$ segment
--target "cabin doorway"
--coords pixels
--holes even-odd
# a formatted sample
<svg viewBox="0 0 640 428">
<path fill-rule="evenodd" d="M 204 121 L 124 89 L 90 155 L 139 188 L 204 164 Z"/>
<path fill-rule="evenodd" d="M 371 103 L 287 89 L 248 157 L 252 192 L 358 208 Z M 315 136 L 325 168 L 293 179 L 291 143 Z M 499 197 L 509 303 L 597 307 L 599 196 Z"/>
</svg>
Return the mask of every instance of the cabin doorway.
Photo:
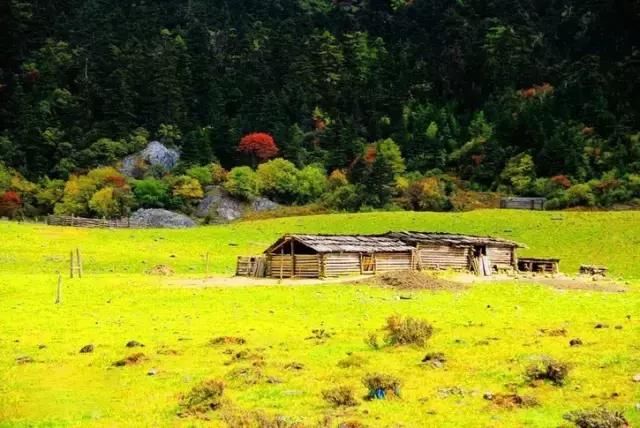
<svg viewBox="0 0 640 428">
<path fill-rule="evenodd" d="M 491 262 L 487 254 L 487 246 L 474 246 L 472 252 L 473 250 L 473 258 L 472 256 L 473 264 L 472 269 L 477 275 L 482 276 L 492 276 L 492 271 Z"/>
<path fill-rule="evenodd" d="M 374 254 L 362 254 L 361 257 L 361 273 L 364 274 L 374 274 L 375 272 L 375 258 Z"/>
</svg>

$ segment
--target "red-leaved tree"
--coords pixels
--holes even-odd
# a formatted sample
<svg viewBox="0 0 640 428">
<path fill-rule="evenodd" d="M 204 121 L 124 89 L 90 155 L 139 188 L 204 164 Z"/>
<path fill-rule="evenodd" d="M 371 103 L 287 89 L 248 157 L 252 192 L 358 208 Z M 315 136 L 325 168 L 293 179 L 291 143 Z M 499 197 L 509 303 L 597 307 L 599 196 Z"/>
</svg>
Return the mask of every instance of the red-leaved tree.
<svg viewBox="0 0 640 428">
<path fill-rule="evenodd" d="M 17 192 L 13 191 L 5 191 L 0 197 L 0 216 L 5 216 L 10 218 L 14 218 L 17 212 L 20 208 L 22 204 L 22 200 L 20 196 Z"/>
<path fill-rule="evenodd" d="M 238 151 L 251 155 L 255 167 L 256 159 L 263 161 L 275 157 L 278 152 L 278 149 L 272 136 L 266 133 L 254 133 L 248 134 L 242 138 L 238 147 Z"/>
</svg>

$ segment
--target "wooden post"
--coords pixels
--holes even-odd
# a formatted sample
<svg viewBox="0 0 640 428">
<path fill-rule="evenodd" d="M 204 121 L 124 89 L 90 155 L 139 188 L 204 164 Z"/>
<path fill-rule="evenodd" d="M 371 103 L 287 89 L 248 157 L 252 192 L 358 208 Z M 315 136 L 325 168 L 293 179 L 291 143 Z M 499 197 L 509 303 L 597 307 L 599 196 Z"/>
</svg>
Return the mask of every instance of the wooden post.
<svg viewBox="0 0 640 428">
<path fill-rule="evenodd" d="M 83 274 L 83 265 L 81 255 L 79 248 L 76 248 L 77 266 L 78 274 L 79 278 L 82 278 Z"/>
<path fill-rule="evenodd" d="M 74 278 L 74 255 L 72 250 L 70 253 L 70 278 Z"/>
<path fill-rule="evenodd" d="M 56 299 L 55 304 L 59 304 L 62 303 L 62 276 L 60 272 L 58 272 L 58 277 L 56 295 Z"/>
<path fill-rule="evenodd" d="M 281 262 L 280 271 L 280 280 L 284 279 L 283 278 L 284 254 L 284 243 L 281 247 L 281 255 L 280 264 Z"/>
<path fill-rule="evenodd" d="M 292 239 L 290 242 L 291 247 L 292 267 L 291 278 L 295 278 L 295 274 L 296 270 L 295 271 L 296 266 L 295 253 L 294 245 L 294 241 Z"/>
</svg>

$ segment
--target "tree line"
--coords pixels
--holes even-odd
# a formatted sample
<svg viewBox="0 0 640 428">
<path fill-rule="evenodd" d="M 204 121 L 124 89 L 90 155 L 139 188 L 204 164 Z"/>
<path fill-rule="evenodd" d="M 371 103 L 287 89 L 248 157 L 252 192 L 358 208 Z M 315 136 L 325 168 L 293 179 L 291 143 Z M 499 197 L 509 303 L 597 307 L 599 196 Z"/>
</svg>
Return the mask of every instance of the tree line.
<svg viewBox="0 0 640 428">
<path fill-rule="evenodd" d="M 452 197 L 460 190 L 548 196 L 552 207 L 579 205 L 610 205 L 640 197 L 640 31 L 640 5 L 634 0 L 460 0 L 305 0 L 243 1 L 206 0 L 119 2 L 112 0 L 68 0 L 57 2 L 10 0 L 0 5 L 0 158 L 4 169 L 42 189 L 87 175 L 94 169 L 112 165 L 153 138 L 180 149 L 183 158 L 178 172 L 147 178 L 165 181 L 170 189 L 188 168 L 216 164 L 227 170 L 244 167 L 244 174 L 234 173 L 229 176 L 249 177 L 261 167 L 255 153 L 238 150 L 242 138 L 255 132 L 272 135 L 281 158 L 298 171 L 321 171 L 334 196 L 322 196 L 325 203 L 346 209 L 378 208 L 394 204 L 415 209 L 452 209 Z M 8 200 L 23 199 L 25 192 L 10 182 L 1 189 Z M 278 195 L 286 203 L 307 203 L 321 196 Z"/>
</svg>

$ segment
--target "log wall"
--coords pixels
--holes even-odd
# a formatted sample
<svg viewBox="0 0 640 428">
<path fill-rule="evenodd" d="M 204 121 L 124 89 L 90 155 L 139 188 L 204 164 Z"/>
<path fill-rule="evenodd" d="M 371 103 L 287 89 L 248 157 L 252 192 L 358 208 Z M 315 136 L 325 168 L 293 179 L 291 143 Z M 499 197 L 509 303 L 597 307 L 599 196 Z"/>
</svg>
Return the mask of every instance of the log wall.
<svg viewBox="0 0 640 428">
<path fill-rule="evenodd" d="M 360 253 L 343 253 L 339 254 L 324 254 L 324 268 L 325 276 L 330 277 L 349 275 L 360 274 Z"/>
<path fill-rule="evenodd" d="M 452 247 L 444 245 L 424 245 L 420 244 L 418 247 L 419 268 L 426 269 L 441 268 L 445 269 L 449 268 L 466 270 L 469 269 L 469 248 L 464 248 Z"/>
<path fill-rule="evenodd" d="M 403 271 L 409 271 L 414 269 L 412 253 L 408 252 L 404 253 L 375 253 L 375 272 Z"/>
<path fill-rule="evenodd" d="M 274 278 L 290 278 L 293 276 L 303 278 L 318 278 L 320 275 L 320 255 L 296 255 L 292 257 L 291 255 L 270 255 L 267 272 L 267 276 Z"/>
<path fill-rule="evenodd" d="M 497 265 L 499 269 L 511 268 L 515 267 L 514 252 L 513 248 L 505 247 L 495 247 L 489 246 L 487 249 L 487 255 L 489 259 L 492 266 Z"/>
</svg>

